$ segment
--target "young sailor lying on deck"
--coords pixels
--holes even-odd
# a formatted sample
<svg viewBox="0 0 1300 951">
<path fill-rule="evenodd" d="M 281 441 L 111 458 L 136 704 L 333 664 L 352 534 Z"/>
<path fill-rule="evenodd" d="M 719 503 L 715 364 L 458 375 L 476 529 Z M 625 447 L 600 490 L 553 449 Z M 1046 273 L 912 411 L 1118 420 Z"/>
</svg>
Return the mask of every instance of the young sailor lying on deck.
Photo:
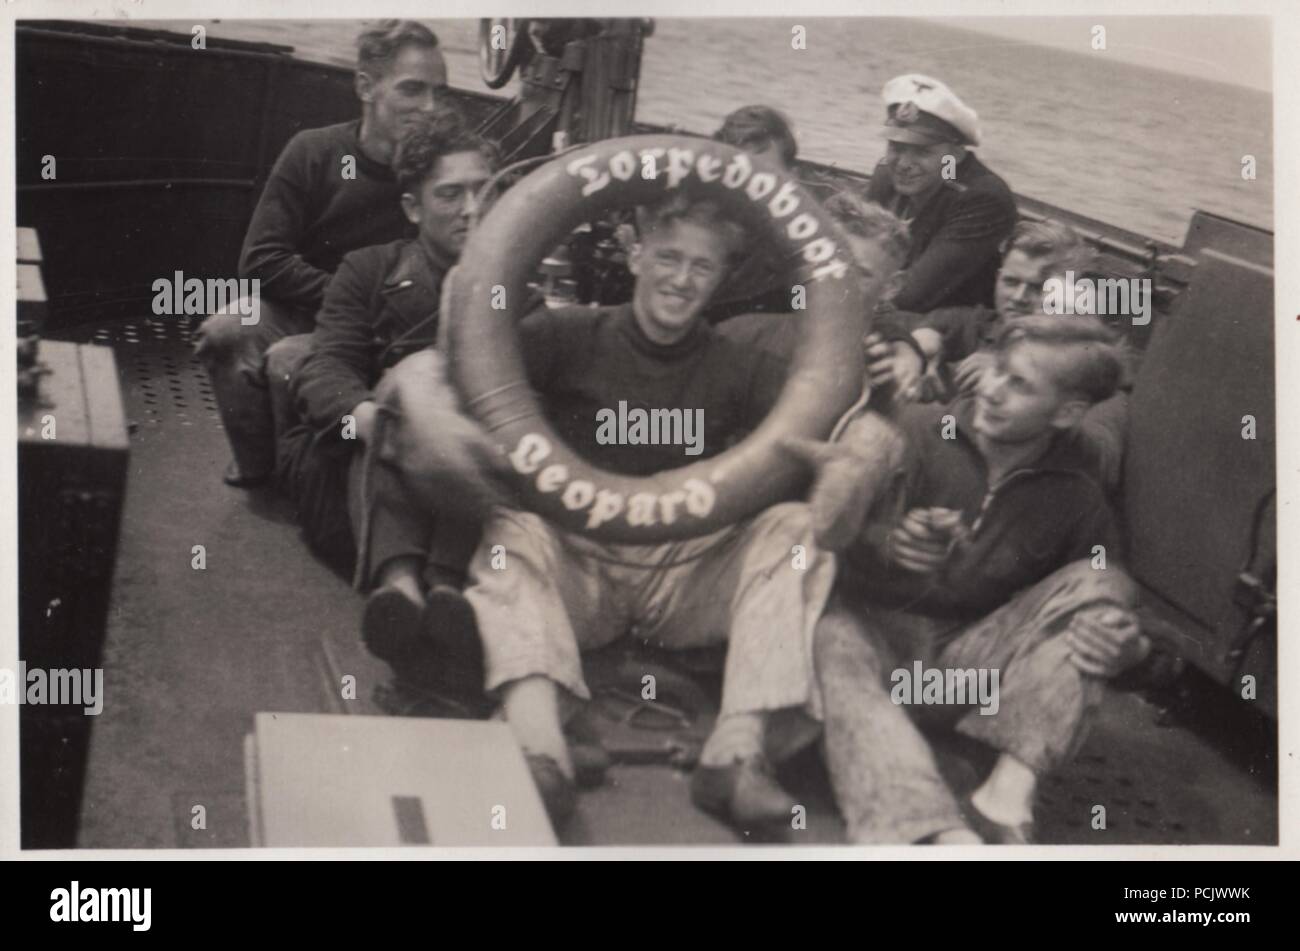
<svg viewBox="0 0 1300 951">
<path fill-rule="evenodd" d="M 328 286 L 313 336 L 289 338 L 272 348 L 268 363 L 301 364 L 292 375 L 291 394 L 299 422 L 279 439 L 278 478 L 295 505 L 310 545 L 337 566 L 354 563 L 358 586 L 370 592 L 363 615 L 363 636 L 371 651 L 398 667 L 427 660 L 439 645 L 428 635 L 426 605 L 436 605 L 443 648 L 468 641 L 477 653 L 472 615 L 459 590 L 479 533 L 473 513 L 449 504 L 435 511 L 410 495 L 390 458 L 395 445 L 371 446 L 378 430 L 376 390 L 401 358 L 435 345 L 443 278 L 464 247 L 479 192 L 497 163 L 496 148 L 469 130 L 457 114 L 443 112 L 424 118 L 403 135 L 393 164 L 401 192 L 400 207 L 418 230 L 418 237 L 354 251 L 346 256 Z M 304 360 L 294 342 L 311 342 Z"/>
<path fill-rule="evenodd" d="M 247 487 L 263 484 L 272 476 L 275 460 L 276 418 L 283 408 L 273 405 L 275 376 L 268 377 L 263 356 L 271 345 L 287 336 L 311 332 L 330 277 L 346 252 L 411 236 L 415 232 L 399 204 L 400 188 L 389 165 L 400 134 L 415 120 L 439 107 L 448 73 L 436 36 L 418 22 L 387 20 L 359 35 L 356 89 L 362 108 L 361 119 L 297 133 L 287 144 L 272 169 L 249 224 L 239 262 L 239 277 L 258 281 L 256 319 L 245 319 L 243 301 L 209 317 L 202 325 L 196 352 L 208 372 L 234 458 L 223 476 L 229 485 Z"/>
<path fill-rule="evenodd" d="M 800 450 L 822 469 L 857 452 L 894 452 L 904 460 L 892 485 L 862 480 L 874 505 L 855 538 L 846 547 L 829 610 L 817 625 L 814 656 L 824 710 L 825 747 L 834 790 L 853 842 L 1030 842 L 1034 799 L 1039 778 L 1072 756 L 1079 746 L 1103 683 L 1143 659 L 1150 646 L 1133 616 L 1134 586 L 1119 564 L 1119 537 L 1095 473 L 1095 446 L 1078 426 L 1088 408 L 1113 393 L 1121 372 L 1121 355 L 1110 333 L 1095 317 L 1027 317 L 1006 329 L 976 393 L 948 405 L 925 404 L 903 407 L 896 422 L 851 427 L 843 444 L 813 443 Z M 958 804 L 913 717 L 945 724 L 1002 754 L 984 784 Z M 955 682 L 944 671 L 963 672 L 991 681 L 993 696 L 949 695 L 929 684 Z M 911 684 L 918 671 L 939 671 L 923 688 Z M 893 450 L 882 449 L 881 426 L 892 428 Z M 871 437 L 866 450 L 853 446 L 859 432 Z M 825 548 L 837 549 L 843 541 L 820 535 Z"/>
</svg>

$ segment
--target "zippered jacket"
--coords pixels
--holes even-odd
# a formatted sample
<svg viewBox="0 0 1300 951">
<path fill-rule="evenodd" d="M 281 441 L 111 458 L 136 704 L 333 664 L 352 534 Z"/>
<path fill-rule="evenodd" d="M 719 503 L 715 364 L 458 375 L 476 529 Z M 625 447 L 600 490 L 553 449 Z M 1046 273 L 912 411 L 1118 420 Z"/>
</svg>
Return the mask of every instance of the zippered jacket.
<svg viewBox="0 0 1300 951">
<path fill-rule="evenodd" d="M 952 403 L 903 406 L 896 421 L 907 442 L 903 465 L 894 483 L 881 494 L 855 544 L 846 551 L 841 582 L 855 596 L 877 605 L 962 621 L 973 621 L 1009 601 L 1012 596 L 1069 563 L 1088 558 L 1102 570 L 1118 569 L 1122 558 L 1121 537 L 1098 476 L 1099 448 L 1083 429 L 1060 433 L 1037 461 L 1008 474 L 998 485 L 990 485 L 986 463 L 974 440 L 972 397 L 965 397 Z M 893 564 L 887 552 L 887 535 L 907 511 L 919 507 L 943 507 L 961 511 L 967 533 L 940 571 L 926 576 Z"/>
</svg>

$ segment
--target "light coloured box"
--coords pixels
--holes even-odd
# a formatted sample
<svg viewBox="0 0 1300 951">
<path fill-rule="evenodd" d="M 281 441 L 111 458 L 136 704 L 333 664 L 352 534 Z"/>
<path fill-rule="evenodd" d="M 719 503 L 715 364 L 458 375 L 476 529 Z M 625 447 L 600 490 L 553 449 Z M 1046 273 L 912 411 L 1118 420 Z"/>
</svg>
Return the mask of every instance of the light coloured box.
<svg viewBox="0 0 1300 951">
<path fill-rule="evenodd" d="M 254 844 L 275 847 L 395 847 L 405 845 L 462 846 L 537 846 L 557 844 L 524 758 L 508 726 L 501 722 L 345 715 L 258 713 L 246 747 L 251 835 Z"/>
<path fill-rule="evenodd" d="M 41 264 L 42 259 L 38 235 L 35 229 L 26 227 L 17 227 L 16 233 L 17 262 L 22 263 Z"/>
</svg>

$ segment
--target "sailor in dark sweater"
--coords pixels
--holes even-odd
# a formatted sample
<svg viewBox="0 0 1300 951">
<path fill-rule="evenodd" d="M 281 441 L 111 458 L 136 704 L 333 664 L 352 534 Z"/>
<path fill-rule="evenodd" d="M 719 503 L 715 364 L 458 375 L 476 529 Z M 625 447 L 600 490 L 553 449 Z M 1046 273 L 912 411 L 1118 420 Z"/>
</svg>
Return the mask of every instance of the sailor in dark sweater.
<svg viewBox="0 0 1300 951">
<path fill-rule="evenodd" d="M 691 786 L 696 804 L 744 824 L 789 820 L 796 802 L 773 779 L 766 756 L 768 718 L 774 711 L 804 710 L 811 699 L 811 627 L 830 589 L 834 565 L 814 547 L 808 505 L 791 500 L 708 536 L 657 545 L 605 544 L 559 529 L 539 516 L 504 504 L 494 509 L 471 565 L 466 597 L 474 607 L 484 647 L 488 689 L 498 696 L 552 813 L 558 818 L 572 809 L 574 767 L 562 727 L 562 711 L 589 697 L 580 653 L 630 635 L 672 650 L 728 644 L 720 719 L 704 748 Z M 631 259 L 636 284 L 631 304 L 620 307 L 533 313 L 522 321 L 521 342 L 530 381 L 560 433 L 595 465 L 626 473 L 642 473 L 685 464 L 723 451 L 764 419 L 785 380 L 785 359 L 719 335 L 701 315 L 745 237 L 712 202 L 677 197 L 646 215 L 647 228 Z M 688 445 L 610 445 L 597 434 L 602 412 L 623 404 L 636 409 L 680 409 L 700 420 L 703 442 L 695 456 Z M 792 568 L 793 552 L 807 559 Z"/>
<path fill-rule="evenodd" d="M 866 196 L 910 223 L 912 246 L 903 278 L 891 302 L 901 310 L 924 312 L 939 306 L 991 304 L 1000 246 L 1015 225 L 1017 214 L 1014 199 L 1005 182 L 980 162 L 970 150 L 980 143 L 978 116 L 940 81 L 912 73 L 892 79 L 881 92 L 889 114 L 883 131 L 888 141 L 886 156 L 873 172 Z"/>
<path fill-rule="evenodd" d="M 290 335 L 310 333 L 329 279 L 346 252 L 411 236 L 414 230 L 400 207 L 398 186 L 389 165 L 400 134 L 416 119 L 439 108 L 448 73 L 435 35 L 416 22 L 389 20 L 360 35 L 355 87 L 363 108 L 361 119 L 295 134 L 276 161 L 251 219 L 240 257 L 239 276 L 257 281 L 257 322 L 244 323 L 237 306 L 209 317 L 201 328 L 197 353 L 208 370 L 234 456 L 224 478 L 230 485 L 249 486 L 264 482 L 273 470 L 275 427 L 263 356 L 272 344 Z M 293 352 L 300 359 L 306 348 L 299 346 Z"/>
</svg>

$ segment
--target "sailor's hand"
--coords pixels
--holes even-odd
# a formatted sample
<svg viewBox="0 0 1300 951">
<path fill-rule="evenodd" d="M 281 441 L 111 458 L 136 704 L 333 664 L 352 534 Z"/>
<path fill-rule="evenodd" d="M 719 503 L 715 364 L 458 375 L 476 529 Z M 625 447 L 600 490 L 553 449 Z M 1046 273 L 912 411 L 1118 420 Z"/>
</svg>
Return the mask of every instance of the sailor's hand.
<svg viewBox="0 0 1300 951">
<path fill-rule="evenodd" d="M 370 443 L 373 437 L 377 407 L 375 400 L 365 400 L 354 407 L 350 414 L 353 418 L 355 423 L 355 431 L 357 439 L 364 443 Z"/>
<path fill-rule="evenodd" d="M 384 374 L 376 390 L 376 398 L 387 418 L 377 448 L 380 458 L 402 471 L 409 488 L 435 499 L 441 493 L 457 502 L 446 507 L 467 506 L 471 511 L 495 503 L 499 487 L 492 477 L 502 472 L 506 462 L 476 420 L 465 414 L 446 376 L 444 360 L 439 352 L 429 349 L 409 355 Z"/>
<path fill-rule="evenodd" d="M 959 392 L 966 392 L 973 391 L 978 385 L 985 372 L 993 363 L 993 354 L 986 352 L 978 351 L 969 355 L 959 363 L 954 373 L 954 382 Z"/>
<path fill-rule="evenodd" d="M 871 333 L 863 340 L 869 382 L 873 388 L 893 383 L 895 395 L 900 399 L 912 399 L 916 394 L 923 369 L 923 362 L 918 353 L 906 344 L 898 341 L 885 341 L 879 333 Z"/>
<path fill-rule="evenodd" d="M 829 551 L 842 550 L 856 536 L 867 507 L 868 461 L 856 447 L 840 443 L 832 443 L 788 436 L 778 443 L 780 448 L 809 466 L 814 471 L 814 483 L 809 498 L 815 539 L 820 547 Z"/>
<path fill-rule="evenodd" d="M 889 557 L 894 563 L 907 570 L 922 574 L 933 574 L 945 565 L 962 530 L 959 512 L 945 509 L 914 508 L 907 512 L 889 535 L 888 544 Z"/>
<path fill-rule="evenodd" d="M 1065 634 L 1066 644 L 1071 649 L 1070 660 L 1079 670 L 1095 676 L 1107 678 L 1115 677 L 1144 660 L 1151 650 L 1151 641 L 1141 631 L 1133 612 L 1109 605 L 1104 608 L 1075 612 Z"/>
<path fill-rule="evenodd" d="M 892 482 L 903 464 L 904 450 L 902 437 L 894 425 L 876 411 L 865 411 L 851 418 L 836 443 L 787 436 L 778 443 L 779 448 L 804 463 L 813 471 L 814 480 L 809 499 L 814 537 L 819 546 L 828 551 L 841 551 L 857 538 L 867 514 L 877 498 Z"/>
</svg>

